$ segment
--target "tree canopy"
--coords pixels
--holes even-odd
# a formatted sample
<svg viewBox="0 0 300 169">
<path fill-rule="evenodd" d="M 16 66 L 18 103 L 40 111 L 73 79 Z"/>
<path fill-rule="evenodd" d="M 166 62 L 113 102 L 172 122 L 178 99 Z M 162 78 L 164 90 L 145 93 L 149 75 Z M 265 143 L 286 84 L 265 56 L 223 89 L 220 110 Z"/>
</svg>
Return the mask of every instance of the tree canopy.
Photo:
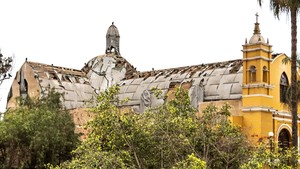
<svg viewBox="0 0 300 169">
<path fill-rule="evenodd" d="M 12 64 L 13 60 L 12 57 L 3 57 L 3 55 L 2 54 L 0 49 L 0 86 L 4 80 L 10 78 L 11 76 L 10 72 L 12 68 Z"/>
<path fill-rule="evenodd" d="M 91 110 L 94 115 L 94 119 L 88 125 L 90 133 L 87 139 L 75 150 L 73 159 L 60 165 L 56 168 L 162 168 L 237 168 L 248 159 L 249 145 L 247 139 L 241 132 L 239 127 L 233 125 L 227 118 L 230 114 L 228 104 L 220 108 L 213 105 L 208 106 L 201 116 L 196 115 L 197 110 L 191 106 L 187 91 L 178 88 L 175 94 L 175 98 L 158 107 L 148 109 L 143 114 L 138 114 L 132 111 L 128 108 L 117 107 L 121 101 L 117 99 L 118 87 L 115 86 L 100 94 L 98 98 L 98 105 Z"/>
<path fill-rule="evenodd" d="M 74 125 L 69 113 L 61 109 L 59 100 L 61 95 L 51 90 L 47 97 L 35 100 L 30 99 L 20 100 L 20 106 L 13 110 L 8 111 L 0 125 L 0 168 L 63 168 L 72 169 L 83 168 L 90 169 L 99 168 L 138 169 L 147 168 L 194 169 L 217 168 L 263 168 L 269 166 L 284 168 L 291 168 L 291 157 L 296 151 L 288 151 L 276 153 L 268 151 L 265 144 L 257 149 L 250 146 L 240 127 L 233 125 L 228 118 L 231 114 L 229 104 L 218 107 L 212 104 L 200 113 L 191 106 L 187 91 L 181 88 L 177 88 L 174 99 L 167 99 L 166 103 L 157 107 L 150 108 L 141 114 L 133 112 L 130 108 L 118 106 L 124 101 L 118 99 L 117 95 L 119 88 L 115 86 L 100 94 L 97 101 L 97 106 L 90 110 L 94 117 L 87 125 L 89 132 L 87 139 L 78 144 L 78 134 L 74 134 Z M 163 92 L 152 90 L 158 97 Z"/>
<path fill-rule="evenodd" d="M 61 110 L 60 99 L 61 95 L 53 90 L 50 90 L 47 96 L 40 99 L 32 99 L 28 98 L 24 100 L 20 100 L 20 106 L 15 109 L 9 110 L 5 113 L 4 119 L 0 123 L 0 168 L 44 168 L 47 163 L 56 165 L 66 160 L 70 159 L 72 150 L 76 148 L 78 141 L 79 143 L 78 134 L 74 133 L 75 126 L 74 125 L 73 120 L 68 111 Z"/>
</svg>

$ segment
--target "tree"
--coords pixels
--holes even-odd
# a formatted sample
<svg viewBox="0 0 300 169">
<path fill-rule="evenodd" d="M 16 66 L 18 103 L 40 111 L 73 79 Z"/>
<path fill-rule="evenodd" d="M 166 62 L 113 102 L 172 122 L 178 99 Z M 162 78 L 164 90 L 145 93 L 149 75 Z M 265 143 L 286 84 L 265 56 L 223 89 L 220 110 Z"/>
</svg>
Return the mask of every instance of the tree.
<svg viewBox="0 0 300 169">
<path fill-rule="evenodd" d="M 118 86 L 114 86 L 100 94 L 98 98 L 98 106 L 92 109 L 94 119 L 87 125 L 90 132 L 87 139 L 74 151 L 73 159 L 58 166 L 56 168 L 128 168 L 178 168 L 182 167 L 191 168 L 204 167 L 213 168 L 236 168 L 248 159 L 247 153 L 249 148 L 247 140 L 238 127 L 234 126 L 227 118 L 230 114 L 228 110 L 229 106 L 227 105 L 219 109 L 211 104 L 200 118 L 196 116 L 196 110 L 191 106 L 187 91 L 180 88 L 176 89 L 175 98 L 160 106 L 146 110 L 143 114 L 134 113 L 130 108 L 119 107 L 121 101 L 117 98 Z M 153 91 L 157 96 L 162 92 Z M 205 159 L 206 162 L 200 159 Z M 200 123 L 207 122 L 204 124 Z"/>
<path fill-rule="evenodd" d="M 199 129 L 200 137 L 197 146 L 199 151 L 202 155 L 202 159 L 206 161 L 208 168 L 238 168 L 241 164 L 247 160 L 250 152 L 250 145 L 245 135 L 241 132 L 241 128 L 231 123 L 227 118 L 232 114 L 229 112 L 230 106 L 226 104 L 219 108 L 211 104 L 202 111 L 202 116 L 199 120 Z"/>
<path fill-rule="evenodd" d="M 32 99 L 28 98 L 24 100 L 20 99 L 20 106 L 13 110 L 8 110 L 5 114 L 4 119 L 0 123 L 0 168 L 44 168 L 47 163 L 56 165 L 66 160 L 70 159 L 72 150 L 75 149 L 79 139 L 78 134 L 74 134 L 75 127 L 71 116 L 68 111 L 61 110 L 60 101 L 61 94 L 55 92 L 51 89 L 46 97 L 39 99 Z"/>
<path fill-rule="evenodd" d="M 12 64 L 13 60 L 12 57 L 10 57 L 4 58 L 1 52 L 1 49 L 0 52 L 0 86 L 4 80 L 10 78 L 11 76 L 10 72 L 12 68 Z"/>
<path fill-rule="evenodd" d="M 174 169 L 206 169 L 206 163 L 198 158 L 193 154 L 192 154 L 188 156 L 186 160 L 179 162 L 173 167 L 171 168 Z"/>
<path fill-rule="evenodd" d="M 293 149 L 293 148 L 285 150 L 280 150 L 276 152 L 271 151 L 267 149 L 267 147 L 265 143 L 261 143 L 257 148 L 253 150 L 250 157 L 248 161 L 239 168 L 244 169 L 263 169 L 267 167 L 268 165 L 270 168 L 287 169 L 292 169 L 291 163 L 291 157 L 294 156 L 299 157 L 298 153 L 297 155 L 297 150 Z"/>
<path fill-rule="evenodd" d="M 297 16 L 300 5 L 300 1 L 296 0 L 270 0 L 270 7 L 273 12 L 275 17 L 279 18 L 280 14 L 285 12 L 290 15 L 291 21 L 291 97 L 291 103 L 292 125 L 292 144 L 297 150 L 298 148 L 298 122 L 297 124 L 298 119 L 297 108 L 298 110 L 297 97 Z M 260 7 L 262 4 L 263 0 L 258 0 Z M 297 164 L 296 159 L 294 157 L 294 162 L 296 166 Z"/>
<path fill-rule="evenodd" d="M 283 93 L 285 97 L 286 96 L 290 96 L 291 94 L 291 86 L 290 84 L 284 92 L 286 93 Z M 291 107 L 291 99 L 290 97 L 286 97 L 284 100 L 284 104 L 285 104 L 290 107 Z M 297 90 L 297 100 L 298 98 L 297 103 L 299 103 L 300 101 L 300 90 Z M 300 81 L 297 81 L 297 89 L 300 89 Z"/>
</svg>

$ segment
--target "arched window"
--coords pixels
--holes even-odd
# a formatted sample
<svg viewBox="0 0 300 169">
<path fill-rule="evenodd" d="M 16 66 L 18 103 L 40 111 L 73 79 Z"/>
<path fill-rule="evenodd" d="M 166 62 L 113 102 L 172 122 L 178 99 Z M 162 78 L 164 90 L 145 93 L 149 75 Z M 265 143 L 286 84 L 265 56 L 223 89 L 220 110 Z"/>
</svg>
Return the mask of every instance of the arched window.
<svg viewBox="0 0 300 169">
<path fill-rule="evenodd" d="M 288 85 L 288 79 L 285 73 L 282 73 L 280 80 L 280 100 L 281 102 L 285 102 L 287 101 L 286 98 L 286 94 L 288 87 L 289 83 Z"/>
<path fill-rule="evenodd" d="M 250 83 L 251 82 L 256 82 L 256 67 L 255 66 L 251 66 L 249 72 Z"/>
<path fill-rule="evenodd" d="M 291 137 L 290 132 L 286 129 L 282 129 L 279 134 L 278 141 L 278 146 L 280 149 L 280 151 L 283 151 L 288 149 L 289 148 L 290 148 Z"/>
<path fill-rule="evenodd" d="M 264 66 L 263 69 L 263 82 L 267 83 L 268 81 L 268 70 L 266 66 Z"/>
</svg>

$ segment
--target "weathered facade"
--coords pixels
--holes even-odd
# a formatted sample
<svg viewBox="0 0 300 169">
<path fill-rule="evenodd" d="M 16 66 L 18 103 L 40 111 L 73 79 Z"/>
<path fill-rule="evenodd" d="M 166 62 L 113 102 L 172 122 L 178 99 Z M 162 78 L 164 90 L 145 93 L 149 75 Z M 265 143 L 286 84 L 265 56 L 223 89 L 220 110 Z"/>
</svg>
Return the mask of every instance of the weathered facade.
<svg viewBox="0 0 300 169">
<path fill-rule="evenodd" d="M 152 88 L 157 88 L 162 90 L 163 94 L 172 96 L 176 85 L 188 89 L 192 105 L 199 108 L 200 111 L 206 106 L 211 103 L 218 105 L 222 105 L 226 102 L 233 106 L 231 110 L 232 114 L 231 119 L 233 123 L 241 126 L 251 141 L 255 142 L 268 137 L 268 132 L 273 132 L 278 144 L 288 146 L 291 139 L 291 114 L 287 107 L 282 103 L 283 93 L 290 82 L 290 63 L 283 64 L 282 60 L 286 58 L 286 54 L 273 54 L 272 47 L 261 35 L 258 20 L 254 26 L 254 32 L 248 43 L 246 40 L 242 50 L 243 56 L 238 60 L 233 60 L 224 62 L 204 64 L 159 70 L 154 70 L 142 72 L 138 71 L 120 55 L 120 36 L 117 27 L 113 24 L 108 28 L 106 39 L 106 50 L 104 55 L 95 57 L 88 61 L 81 70 L 77 70 L 38 63 L 26 61 L 17 74 L 13 83 L 8 101 L 8 107 L 15 107 L 16 103 L 15 98 L 19 96 L 31 96 L 40 97 L 44 95 L 47 87 L 53 87 L 58 91 L 64 93 L 63 104 L 66 109 L 70 109 L 74 116 L 74 120 L 79 131 L 90 117 L 85 112 L 85 108 L 93 106 L 93 99 L 98 94 L 114 84 L 118 84 L 120 88 L 119 96 L 121 99 L 130 98 L 124 105 L 132 108 L 137 112 L 143 113 L 146 108 L 161 105 L 166 101 L 165 98 L 156 98 L 152 92 Z"/>
</svg>

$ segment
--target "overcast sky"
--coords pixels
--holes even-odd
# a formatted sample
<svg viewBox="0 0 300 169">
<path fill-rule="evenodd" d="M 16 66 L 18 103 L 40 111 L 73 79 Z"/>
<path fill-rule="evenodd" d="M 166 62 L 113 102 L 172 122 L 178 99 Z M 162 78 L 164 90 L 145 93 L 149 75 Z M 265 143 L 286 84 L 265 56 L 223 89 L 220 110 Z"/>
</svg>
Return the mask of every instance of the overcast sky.
<svg viewBox="0 0 300 169">
<path fill-rule="evenodd" d="M 120 51 L 122 56 L 141 71 L 145 70 L 177 67 L 230 60 L 243 58 L 241 50 L 246 38 L 250 39 L 253 33 L 256 11 L 259 15 L 261 33 L 265 39 L 269 38 L 269 42 L 273 47 L 274 52 L 290 54 L 290 21 L 284 13 L 279 20 L 275 18 L 269 7 L 269 1 L 265 0 L 262 9 L 255 0 L 219 0 L 215 1 L 191 0 L 84 0 L 0 0 L 0 48 L 5 56 L 15 55 L 15 62 L 13 76 L 27 58 L 31 61 L 78 69 L 82 68 L 84 64 L 94 57 L 105 53 L 106 41 L 105 35 L 109 26 L 114 22 L 120 32 Z M 0 111 L 4 111 L 6 96 L 11 84 L 11 80 L 5 82 L 0 88 Z"/>
</svg>

